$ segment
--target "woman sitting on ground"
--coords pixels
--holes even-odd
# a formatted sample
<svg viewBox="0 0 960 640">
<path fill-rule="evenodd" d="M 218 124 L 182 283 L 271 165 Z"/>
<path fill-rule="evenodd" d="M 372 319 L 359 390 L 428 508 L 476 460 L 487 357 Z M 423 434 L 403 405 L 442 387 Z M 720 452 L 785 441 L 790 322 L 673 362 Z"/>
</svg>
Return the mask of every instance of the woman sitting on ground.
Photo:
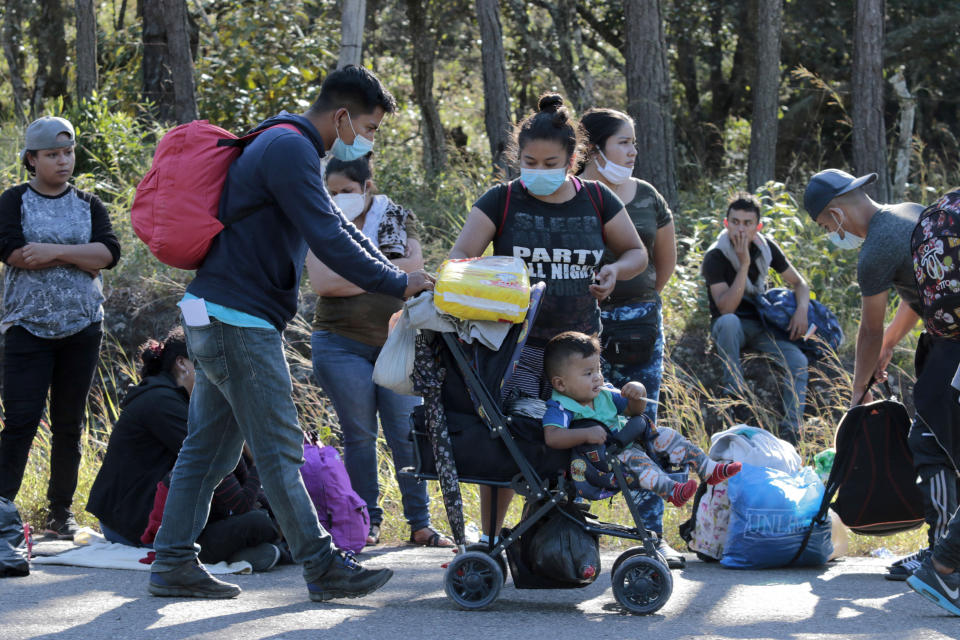
<svg viewBox="0 0 960 640">
<path fill-rule="evenodd" d="M 158 485 L 172 470 L 187 432 L 188 406 L 194 383 L 194 365 L 188 357 L 183 330 L 178 326 L 169 333 L 162 343 L 151 339 L 141 347 L 141 382 L 128 391 L 121 404 L 121 413 L 111 433 L 105 457 L 90 492 L 86 510 L 99 518 L 101 532 L 108 541 L 133 546 L 141 546 L 141 536 L 148 527 Z M 259 496 L 259 480 L 254 467 L 248 467 L 242 459 L 235 472 L 219 486 L 211 510 L 211 527 L 216 516 L 222 521 L 227 515 L 245 513 L 251 510 Z M 276 542 L 278 535 L 265 511 L 236 522 L 231 535 L 222 535 L 225 525 L 217 524 L 206 546 L 210 548 L 201 558 L 218 557 L 211 562 L 227 559 L 217 549 L 231 549 L 231 556 L 240 550 L 233 543 L 221 544 L 222 540 L 234 537 L 243 541 L 242 549 L 255 548 L 263 542 Z M 253 560 L 254 569 L 261 569 L 268 563 L 259 561 L 260 557 L 268 557 L 274 565 L 280 551 L 263 547 L 236 559 Z M 204 542 L 205 529 L 199 540 Z"/>
<path fill-rule="evenodd" d="M 105 457 L 90 492 L 86 510 L 98 518 L 103 535 L 108 541 L 135 546 L 147 524 L 157 484 L 173 467 L 187 431 L 187 417 L 189 398 L 194 382 L 194 367 L 188 356 L 182 328 L 177 327 L 169 333 L 162 343 L 151 339 L 141 347 L 140 383 L 129 390 L 121 403 L 121 413 L 111 433 Z"/>
</svg>

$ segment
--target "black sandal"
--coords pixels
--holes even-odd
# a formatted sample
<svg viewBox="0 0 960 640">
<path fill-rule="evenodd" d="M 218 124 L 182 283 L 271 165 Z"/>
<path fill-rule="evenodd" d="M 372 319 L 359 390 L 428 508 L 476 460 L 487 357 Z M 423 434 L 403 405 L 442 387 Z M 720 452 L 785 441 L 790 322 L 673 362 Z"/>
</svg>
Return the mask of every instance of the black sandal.
<svg viewBox="0 0 960 640">
<path fill-rule="evenodd" d="M 441 534 L 431 527 L 426 527 L 431 533 L 430 537 L 423 541 L 416 540 L 415 536 L 415 532 L 411 531 L 410 537 L 408 543 L 419 546 L 431 547 L 450 548 L 455 546 L 450 538 Z M 442 541 L 447 541 L 451 544 L 441 544 Z"/>
<path fill-rule="evenodd" d="M 380 524 L 371 524 L 367 538 L 366 546 L 374 546 L 379 544 L 380 542 L 381 529 Z"/>
</svg>

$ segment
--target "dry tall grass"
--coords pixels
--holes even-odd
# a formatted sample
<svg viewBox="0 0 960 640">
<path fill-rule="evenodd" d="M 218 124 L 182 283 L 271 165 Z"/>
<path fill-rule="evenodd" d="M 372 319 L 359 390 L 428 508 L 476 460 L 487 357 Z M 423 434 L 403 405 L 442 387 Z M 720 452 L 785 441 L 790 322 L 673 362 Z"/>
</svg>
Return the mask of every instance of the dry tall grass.
<svg viewBox="0 0 960 640">
<path fill-rule="evenodd" d="M 120 399 L 126 386 L 137 381 L 136 368 L 129 354 L 124 354 L 113 340 L 105 341 L 101 364 L 90 400 L 82 446 L 83 455 L 74 506 L 79 523 L 95 527 L 96 519 L 84 511 L 88 494 L 101 462 L 111 429 L 119 413 Z M 704 410 L 727 411 L 732 408 L 732 401 L 717 395 L 700 380 L 694 371 L 681 369 L 667 353 L 662 393 L 665 405 L 661 410 L 661 422 L 678 430 L 706 450 L 710 445 L 704 418 Z M 316 430 L 325 443 L 338 444 L 339 426 L 329 401 L 312 381 L 309 351 L 310 325 L 299 315 L 287 330 L 287 356 L 294 382 L 294 392 L 302 426 L 308 430 Z M 36 527 L 42 526 L 45 514 L 50 438 L 48 425 L 45 419 L 34 443 L 17 503 L 24 518 Z M 831 445 L 837 416 L 842 414 L 850 398 L 842 392 L 832 395 L 827 402 L 814 402 L 812 417 L 808 417 L 800 452 L 809 463 L 815 453 Z M 395 479 L 392 460 L 382 439 L 379 474 L 385 518 L 382 533 L 385 543 L 395 543 L 408 539 L 409 530 L 402 514 L 401 497 Z M 895 554 L 906 553 L 925 545 L 925 529 L 883 538 L 850 535 L 850 554 L 866 554 L 884 546 Z M 621 497 L 593 504 L 592 510 L 605 520 L 629 524 L 631 518 Z M 685 548 L 677 533 L 677 526 L 690 516 L 690 507 L 679 509 L 667 506 L 664 527 L 669 542 L 680 550 Z M 463 494 L 466 521 L 480 525 L 480 498 L 474 485 L 464 485 Z M 763 407 L 755 398 L 745 400 L 753 413 L 756 424 L 768 427 L 776 425 L 778 407 Z M 834 389 L 849 389 L 849 374 L 838 364 L 813 373 L 823 377 Z M 445 513 L 437 485 L 430 482 L 431 510 L 435 526 L 446 529 Z M 521 504 L 516 500 L 507 516 L 507 523 L 519 520 Z M 615 549 L 627 543 L 618 539 L 605 539 L 604 543 Z"/>
</svg>

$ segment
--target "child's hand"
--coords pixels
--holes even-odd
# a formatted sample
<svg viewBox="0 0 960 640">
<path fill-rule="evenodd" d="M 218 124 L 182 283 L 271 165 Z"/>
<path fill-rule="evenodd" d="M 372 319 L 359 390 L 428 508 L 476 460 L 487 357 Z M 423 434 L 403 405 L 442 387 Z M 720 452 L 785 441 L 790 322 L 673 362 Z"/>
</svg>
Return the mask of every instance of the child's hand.
<svg viewBox="0 0 960 640">
<path fill-rule="evenodd" d="M 585 443 L 590 444 L 605 444 L 608 435 L 606 429 L 600 425 L 596 425 L 585 430 Z"/>
<path fill-rule="evenodd" d="M 646 389 L 642 383 L 636 381 L 632 381 L 625 384 L 621 390 L 621 395 L 628 400 L 645 401 L 646 399 Z"/>
<path fill-rule="evenodd" d="M 641 383 L 636 381 L 632 381 L 625 384 L 621 390 L 621 396 L 628 401 L 628 413 L 631 415 L 638 415 L 643 413 L 646 407 L 647 402 L 645 386 Z"/>
</svg>

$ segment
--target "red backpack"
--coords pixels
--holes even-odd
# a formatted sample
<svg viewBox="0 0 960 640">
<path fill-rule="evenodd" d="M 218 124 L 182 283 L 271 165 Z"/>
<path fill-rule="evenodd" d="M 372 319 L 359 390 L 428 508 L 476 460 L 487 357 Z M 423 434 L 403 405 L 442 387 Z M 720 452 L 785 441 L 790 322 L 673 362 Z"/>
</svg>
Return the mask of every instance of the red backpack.
<svg viewBox="0 0 960 640">
<path fill-rule="evenodd" d="M 158 144 L 151 167 L 137 187 L 131 211 L 131 219 L 134 231 L 160 261 L 176 268 L 193 270 L 201 265 L 215 237 L 225 226 L 218 218 L 220 198 L 230 165 L 250 142 L 269 128 L 282 127 L 303 134 L 293 122 L 279 124 L 239 137 L 204 120 L 198 120 L 175 127 L 165 134 Z"/>
</svg>

